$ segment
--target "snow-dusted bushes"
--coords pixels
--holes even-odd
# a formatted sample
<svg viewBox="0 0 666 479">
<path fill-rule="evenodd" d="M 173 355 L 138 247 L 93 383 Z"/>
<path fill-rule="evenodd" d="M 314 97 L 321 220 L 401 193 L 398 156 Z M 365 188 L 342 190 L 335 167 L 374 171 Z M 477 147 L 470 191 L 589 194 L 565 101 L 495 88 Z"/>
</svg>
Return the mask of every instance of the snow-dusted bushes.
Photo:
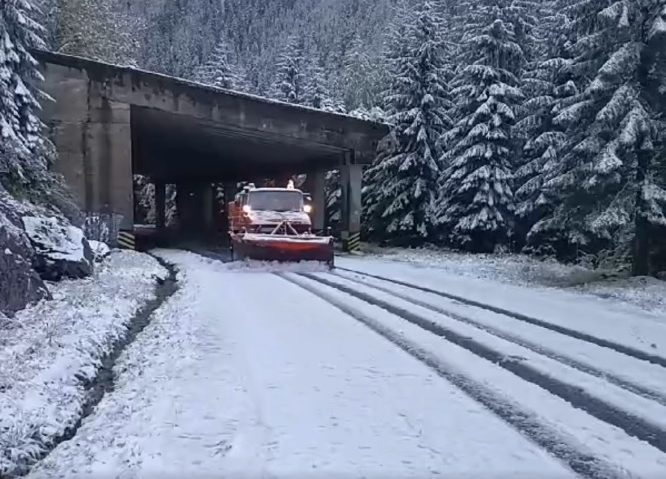
<svg viewBox="0 0 666 479">
<path fill-rule="evenodd" d="M 8 477 L 25 472 L 52 444 L 79 420 L 88 397 L 86 386 L 97 374 L 103 357 L 110 352 L 115 343 L 126 334 L 128 325 L 139 307 L 154 297 L 155 278 L 166 278 L 167 271 L 148 255 L 126 251 L 116 251 L 96 272 L 92 278 L 74 281 L 65 281 L 52 287 L 54 300 L 45 301 L 17 313 L 13 319 L 3 318 L 0 324 L 0 389 L 2 396 L 0 403 L 0 477 Z"/>
</svg>

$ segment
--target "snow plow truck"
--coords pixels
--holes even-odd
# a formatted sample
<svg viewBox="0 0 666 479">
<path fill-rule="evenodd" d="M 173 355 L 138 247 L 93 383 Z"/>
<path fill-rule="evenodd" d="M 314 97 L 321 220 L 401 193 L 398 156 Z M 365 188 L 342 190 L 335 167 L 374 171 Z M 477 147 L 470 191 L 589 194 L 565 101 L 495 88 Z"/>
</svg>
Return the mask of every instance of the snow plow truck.
<svg viewBox="0 0 666 479">
<path fill-rule="evenodd" d="M 325 262 L 332 269 L 334 262 L 334 239 L 330 236 L 319 236 L 312 233 L 311 205 L 306 202 L 306 195 L 300 190 L 295 188 L 291 180 L 286 188 L 257 188 L 250 184 L 235 196 L 235 200 L 228 204 L 229 231 L 233 261 L 249 259 L 255 260 L 288 262 L 311 261 Z"/>
</svg>

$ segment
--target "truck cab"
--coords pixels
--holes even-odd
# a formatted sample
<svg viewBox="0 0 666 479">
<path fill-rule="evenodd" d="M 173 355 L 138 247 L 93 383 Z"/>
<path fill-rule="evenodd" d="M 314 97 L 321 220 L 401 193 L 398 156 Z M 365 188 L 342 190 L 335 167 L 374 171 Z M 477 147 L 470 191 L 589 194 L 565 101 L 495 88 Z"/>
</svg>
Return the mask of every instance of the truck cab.
<svg viewBox="0 0 666 479">
<path fill-rule="evenodd" d="M 269 233 L 276 227 L 286 221 L 299 233 L 304 233 L 310 231 L 312 223 L 310 218 L 311 206 L 308 200 L 308 195 L 290 185 L 286 188 L 259 188 L 247 187 L 236 195 L 235 199 L 229 206 L 230 231 L 236 233 L 243 231 L 251 233 Z"/>
</svg>

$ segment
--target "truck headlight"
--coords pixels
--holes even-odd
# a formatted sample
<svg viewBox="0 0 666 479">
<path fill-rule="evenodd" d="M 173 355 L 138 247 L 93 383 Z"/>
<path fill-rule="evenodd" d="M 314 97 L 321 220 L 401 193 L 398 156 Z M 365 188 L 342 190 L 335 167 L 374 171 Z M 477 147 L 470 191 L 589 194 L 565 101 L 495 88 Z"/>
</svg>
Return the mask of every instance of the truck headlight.
<svg viewBox="0 0 666 479">
<path fill-rule="evenodd" d="M 303 211 L 308 214 L 312 212 L 312 206 L 308 204 L 307 204 L 303 206 Z"/>
</svg>

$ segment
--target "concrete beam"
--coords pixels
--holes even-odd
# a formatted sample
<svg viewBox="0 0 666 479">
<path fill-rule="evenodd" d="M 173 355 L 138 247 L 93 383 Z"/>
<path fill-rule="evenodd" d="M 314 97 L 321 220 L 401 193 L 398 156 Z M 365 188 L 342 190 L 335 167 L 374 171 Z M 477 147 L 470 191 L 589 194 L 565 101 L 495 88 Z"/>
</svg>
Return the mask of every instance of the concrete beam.
<svg viewBox="0 0 666 479">
<path fill-rule="evenodd" d="M 204 231 L 211 233 L 215 231 L 215 211 L 214 207 L 215 201 L 215 193 L 211 183 L 209 183 L 200 185 L 200 193 L 202 196 L 203 210 L 202 212 L 204 224 Z"/>
<path fill-rule="evenodd" d="M 370 163 L 375 154 L 378 143 L 388 132 L 388 126 L 346 116 L 273 101 L 245 94 L 208 87 L 177 78 L 50 52 L 37 51 L 33 54 L 42 64 L 47 80 L 52 74 L 52 70 L 65 68 L 89 79 L 109 100 L 185 116 L 206 122 L 212 136 L 217 132 L 228 134 L 283 143 L 319 145 L 323 150 L 356 151 L 355 162 Z"/>
</svg>

